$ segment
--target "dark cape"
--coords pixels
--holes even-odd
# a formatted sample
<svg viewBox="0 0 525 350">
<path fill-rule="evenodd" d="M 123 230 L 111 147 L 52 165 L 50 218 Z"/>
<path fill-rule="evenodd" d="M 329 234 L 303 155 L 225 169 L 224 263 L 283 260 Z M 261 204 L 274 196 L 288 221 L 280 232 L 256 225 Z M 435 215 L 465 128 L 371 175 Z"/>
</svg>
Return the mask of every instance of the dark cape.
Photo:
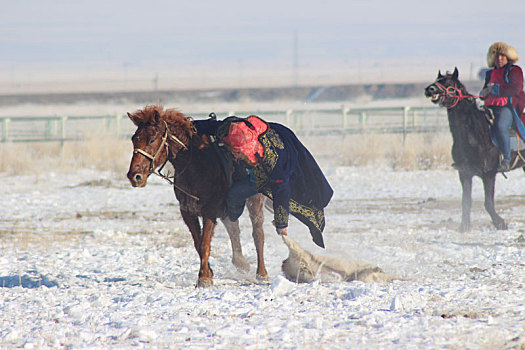
<svg viewBox="0 0 525 350">
<path fill-rule="evenodd" d="M 264 155 L 253 169 L 254 177 L 258 192 L 262 193 L 273 200 L 274 218 L 274 223 L 277 228 L 287 227 L 289 212 L 309 228 L 314 242 L 320 247 L 324 247 L 323 232 L 325 225 L 324 209 L 328 204 L 333 194 L 333 190 L 313 157 L 292 131 L 283 125 L 275 123 L 268 123 L 268 130 L 258 138 L 264 147 Z M 195 121 L 198 133 L 216 135 L 218 129 L 223 122 L 213 120 Z"/>
<path fill-rule="evenodd" d="M 313 157 L 292 131 L 284 126 L 276 123 L 268 123 L 269 130 L 259 138 L 265 149 L 265 153 L 263 158 L 254 169 L 254 173 L 257 187 L 260 192 L 273 199 L 275 227 L 286 227 L 288 222 L 288 213 L 290 213 L 308 227 L 315 243 L 321 247 L 325 247 L 322 234 L 325 226 L 324 209 L 328 204 L 333 194 L 333 191 L 321 170 Z"/>
</svg>

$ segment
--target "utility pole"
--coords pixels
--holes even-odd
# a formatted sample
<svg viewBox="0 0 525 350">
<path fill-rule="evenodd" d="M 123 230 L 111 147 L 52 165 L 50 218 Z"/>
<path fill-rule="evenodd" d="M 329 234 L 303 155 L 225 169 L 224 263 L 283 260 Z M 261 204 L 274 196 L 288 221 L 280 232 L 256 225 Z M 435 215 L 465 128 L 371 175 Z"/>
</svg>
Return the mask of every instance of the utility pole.
<svg viewBox="0 0 525 350">
<path fill-rule="evenodd" d="M 297 30 L 294 31 L 293 44 L 293 86 L 296 87 L 298 86 L 299 74 L 299 65 L 298 44 L 298 37 Z"/>
<path fill-rule="evenodd" d="M 158 91 L 159 76 L 158 73 L 155 73 L 153 80 L 153 87 L 154 91 Z"/>
</svg>

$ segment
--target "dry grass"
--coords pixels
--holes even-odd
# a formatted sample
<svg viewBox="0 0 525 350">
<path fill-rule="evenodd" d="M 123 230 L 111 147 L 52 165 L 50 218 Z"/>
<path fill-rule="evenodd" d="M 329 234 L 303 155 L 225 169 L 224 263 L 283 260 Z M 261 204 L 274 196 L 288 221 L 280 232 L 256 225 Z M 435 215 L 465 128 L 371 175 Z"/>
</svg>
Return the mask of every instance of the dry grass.
<svg viewBox="0 0 525 350">
<path fill-rule="evenodd" d="M 422 169 L 426 170 L 447 167 L 452 163 L 450 154 L 451 138 L 449 133 L 439 133 L 435 134 L 408 134 L 403 142 L 403 136 L 398 134 L 363 134 L 340 136 L 331 136 L 322 139 L 318 137 L 301 138 L 317 159 L 328 157 L 334 160 L 331 165 L 341 165 L 362 166 L 380 163 L 387 164 L 394 169 Z M 85 141 L 73 142 L 67 142 L 62 146 L 58 143 L 28 143 L 0 144 L 0 172 L 16 175 L 32 173 L 36 170 L 41 171 L 64 171 L 81 168 L 90 168 L 121 173 L 127 172 L 132 153 L 132 145 L 130 140 L 117 138 L 104 132 L 96 132 Z"/>
<path fill-rule="evenodd" d="M 8 143 L 0 144 L 0 172 L 16 175 L 30 174 L 35 172 L 50 171 L 58 172 L 81 168 L 92 168 L 113 171 L 120 173 L 127 172 L 132 152 L 132 145 L 130 140 L 117 138 L 107 133 L 99 132 L 89 137 L 86 141 L 76 141 L 66 142 L 62 145 L 58 142 L 22 143 Z"/>
<path fill-rule="evenodd" d="M 435 134 L 408 134 L 403 141 L 403 135 L 395 134 L 367 134 L 346 136 L 343 142 L 343 159 L 344 165 L 363 166 L 378 163 L 386 163 L 394 169 L 406 169 L 410 170 L 417 169 L 427 170 L 445 167 L 452 163 L 450 151 L 451 149 L 451 136 L 447 133 L 439 133 Z"/>
<path fill-rule="evenodd" d="M 88 137 L 86 141 L 66 143 L 63 154 L 62 159 L 63 164 L 70 165 L 80 168 L 94 168 L 102 170 L 108 170 L 123 173 L 127 172 L 132 154 L 133 147 L 131 141 L 127 139 L 116 138 L 108 133 L 99 134 Z"/>
<path fill-rule="evenodd" d="M 312 153 L 317 160 L 324 160 L 322 165 L 337 166 L 361 166 L 385 164 L 394 169 L 412 170 L 419 169 L 425 170 L 445 168 L 450 166 L 452 162 L 451 153 L 452 142 L 450 133 L 407 134 L 404 139 L 402 134 L 356 134 L 341 136 L 334 136 L 316 137 L 308 136 L 300 137 L 301 140 Z"/>
</svg>

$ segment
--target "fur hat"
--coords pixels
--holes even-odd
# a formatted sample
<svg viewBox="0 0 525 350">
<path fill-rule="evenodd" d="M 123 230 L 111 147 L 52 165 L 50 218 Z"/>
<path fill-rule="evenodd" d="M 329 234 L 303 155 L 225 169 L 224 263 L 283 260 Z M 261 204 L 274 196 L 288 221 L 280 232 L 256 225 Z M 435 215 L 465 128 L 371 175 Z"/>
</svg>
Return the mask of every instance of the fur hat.
<svg viewBox="0 0 525 350">
<path fill-rule="evenodd" d="M 497 54 L 502 54 L 506 56 L 508 61 L 512 64 L 518 61 L 519 57 L 517 52 L 514 47 L 507 44 L 503 42 L 497 42 L 492 44 L 489 48 L 487 55 L 487 63 L 489 67 L 495 67 L 495 59 Z"/>
</svg>

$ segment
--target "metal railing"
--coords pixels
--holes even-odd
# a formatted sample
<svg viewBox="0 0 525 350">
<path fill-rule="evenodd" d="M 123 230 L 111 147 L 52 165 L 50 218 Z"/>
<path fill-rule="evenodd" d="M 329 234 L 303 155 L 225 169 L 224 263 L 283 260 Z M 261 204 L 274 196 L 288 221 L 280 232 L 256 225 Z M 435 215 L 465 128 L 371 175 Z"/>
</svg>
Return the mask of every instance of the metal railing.
<svg viewBox="0 0 525 350">
<path fill-rule="evenodd" d="M 330 135 L 340 135 L 360 133 L 401 133 L 405 135 L 411 133 L 419 133 L 443 131 L 449 127 L 445 109 L 436 107 L 416 107 L 402 106 L 400 107 L 353 108 L 344 107 L 328 109 L 280 110 L 215 112 L 221 119 L 231 115 L 244 116 L 255 114 L 268 121 L 278 122 L 288 126 L 299 135 L 315 136 Z M 29 117 L 0 117 L 0 142 L 55 142 L 78 141 L 91 138 L 99 133 L 104 132 L 120 137 L 130 137 L 136 128 L 123 113 L 116 115 L 92 116 L 51 116 Z M 208 118 L 206 113 L 186 113 L 197 119 Z"/>
<path fill-rule="evenodd" d="M 118 115 L 111 116 L 109 115 L 97 116 L 48 116 L 26 117 L 0 117 L 0 142 L 45 142 L 52 141 L 56 142 L 77 141 L 88 139 L 98 132 L 107 132 L 119 136 L 122 129 L 121 123 L 125 115 Z"/>
</svg>

